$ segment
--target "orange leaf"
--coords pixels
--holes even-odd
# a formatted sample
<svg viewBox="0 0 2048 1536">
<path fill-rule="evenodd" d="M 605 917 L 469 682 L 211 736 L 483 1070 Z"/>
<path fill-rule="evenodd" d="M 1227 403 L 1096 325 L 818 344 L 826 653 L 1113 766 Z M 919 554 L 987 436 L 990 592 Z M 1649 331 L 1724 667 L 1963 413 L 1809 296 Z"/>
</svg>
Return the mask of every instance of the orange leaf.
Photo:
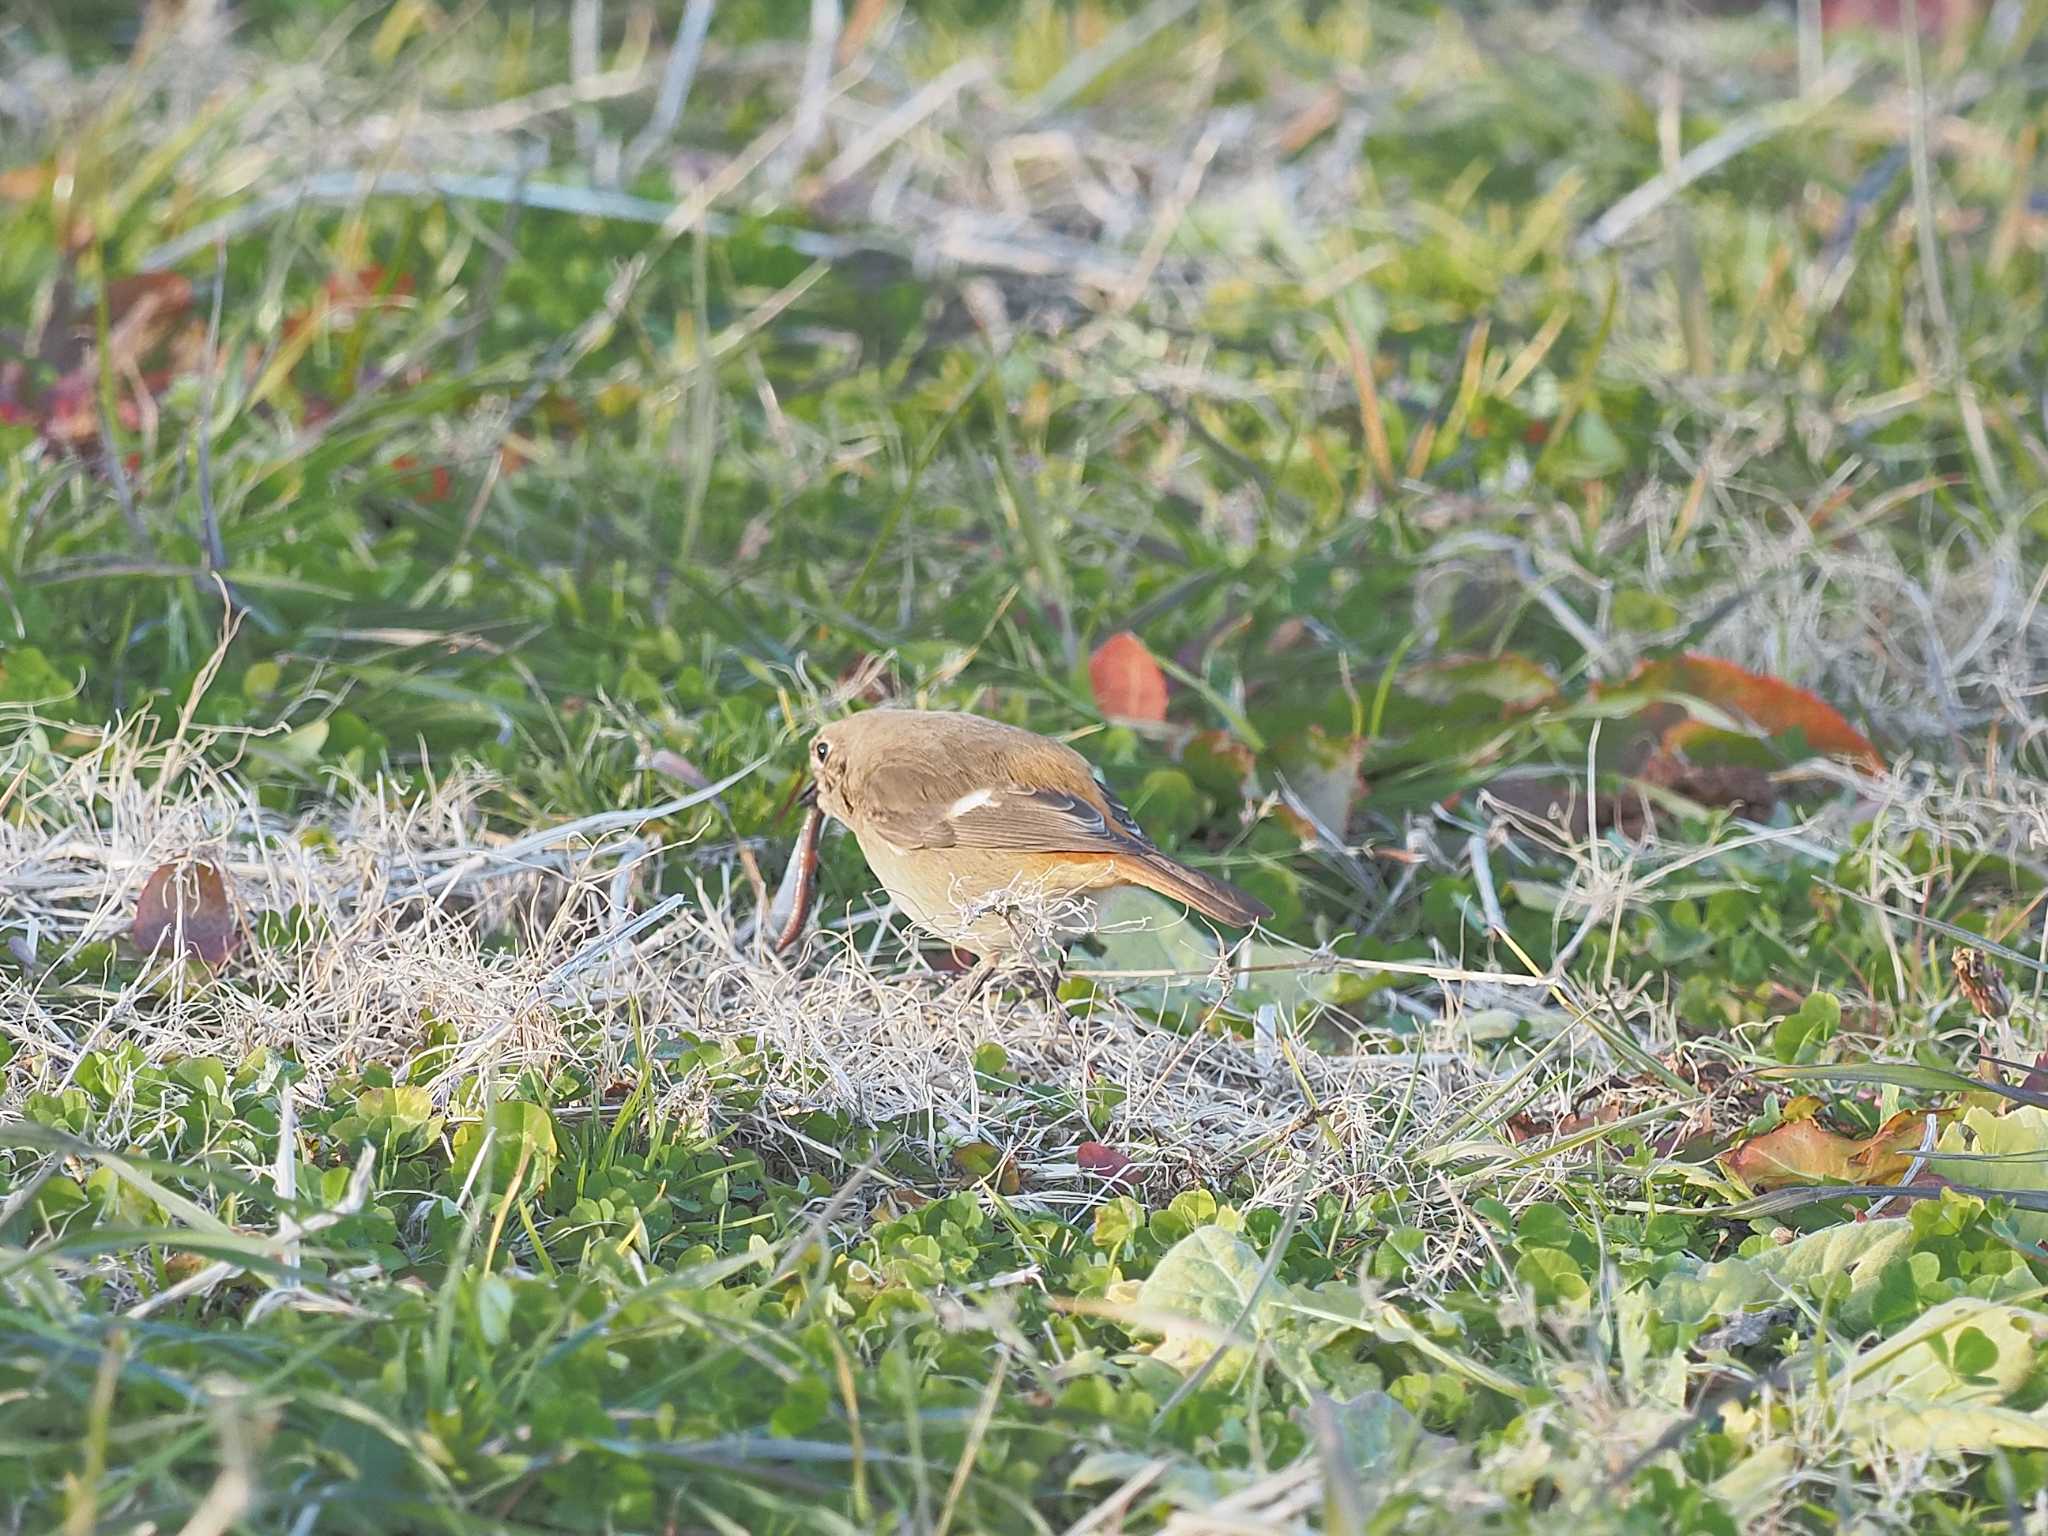
<svg viewBox="0 0 2048 1536">
<path fill-rule="evenodd" d="M 1784 1121 L 1770 1131 L 1729 1148 L 1719 1157 L 1726 1170 L 1757 1191 L 1821 1183 L 1891 1184 L 1907 1172 L 1926 1133 L 1926 1113 L 1907 1110 L 1890 1117 L 1873 1136 L 1860 1141 L 1829 1130 L 1812 1117 Z"/>
<path fill-rule="evenodd" d="M 403 453 L 392 460 L 392 468 L 400 472 L 405 486 L 422 501 L 436 503 L 447 500 L 452 490 L 452 474 L 446 465 L 436 464 L 423 473 L 415 456 Z"/>
<path fill-rule="evenodd" d="M 1852 760 L 1873 771 L 1883 768 L 1883 760 L 1867 738 L 1853 728 L 1841 713 L 1809 691 L 1770 676 L 1752 672 L 1727 661 L 1690 652 L 1672 659 L 1643 664 L 1629 681 L 1628 686 L 1690 695 L 1750 721 L 1771 737 L 1799 730 L 1815 751 Z M 1682 723 L 1667 734 L 1666 746 L 1681 746 L 1687 733 Z"/>
<path fill-rule="evenodd" d="M 223 964 L 242 944 L 242 926 L 222 870 L 213 862 L 167 863 L 153 871 L 139 897 L 131 932 L 135 946 L 146 952 L 157 952 L 165 943 L 182 944 L 182 952 L 216 969 Z"/>
<path fill-rule="evenodd" d="M 47 164 L 11 168 L 0 172 L 0 201 L 25 202 L 39 198 L 51 187 L 55 171 Z"/>
<path fill-rule="evenodd" d="M 1098 706 L 1106 717 L 1140 721 L 1164 721 L 1167 705 L 1167 684 L 1163 672 L 1143 641 L 1128 629 L 1112 636 L 1091 655 L 1089 676 Z"/>
</svg>

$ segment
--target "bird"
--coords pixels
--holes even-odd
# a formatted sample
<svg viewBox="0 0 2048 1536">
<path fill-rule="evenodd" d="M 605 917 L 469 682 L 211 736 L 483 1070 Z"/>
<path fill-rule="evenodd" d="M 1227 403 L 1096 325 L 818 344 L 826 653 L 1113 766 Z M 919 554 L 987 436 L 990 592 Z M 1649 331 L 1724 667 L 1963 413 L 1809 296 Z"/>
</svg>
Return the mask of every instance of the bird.
<svg viewBox="0 0 2048 1536">
<path fill-rule="evenodd" d="M 1228 926 L 1248 926 L 1271 915 L 1269 908 L 1233 885 L 1189 867 L 1159 850 L 1120 801 L 1098 781 L 1088 760 L 1071 747 L 1028 730 L 962 712 L 879 708 L 824 725 L 809 744 L 811 782 L 803 797 L 813 806 L 803 845 L 813 859 L 820 812 L 851 829 L 871 870 L 897 906 L 919 929 L 978 958 L 980 974 L 1030 963 L 1030 952 L 1049 927 L 1063 937 L 1092 927 L 1095 895 L 1120 887 L 1146 887 Z M 799 913 L 786 929 L 785 942 L 802 926 Z M 1028 922 L 1035 909 L 1042 920 L 1036 933 Z"/>
</svg>

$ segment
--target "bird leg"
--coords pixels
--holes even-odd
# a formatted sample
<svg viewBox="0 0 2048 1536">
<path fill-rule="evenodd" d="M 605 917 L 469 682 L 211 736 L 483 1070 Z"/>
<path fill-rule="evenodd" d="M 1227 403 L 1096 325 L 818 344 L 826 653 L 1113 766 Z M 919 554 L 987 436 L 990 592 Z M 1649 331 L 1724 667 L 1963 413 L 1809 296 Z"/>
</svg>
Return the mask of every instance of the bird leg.
<svg viewBox="0 0 2048 1536">
<path fill-rule="evenodd" d="M 973 966 L 962 975 L 960 979 L 947 987 L 943 995 L 964 1004 L 972 1002 L 980 996 L 997 973 L 998 965 L 993 957 L 980 957 Z"/>
<path fill-rule="evenodd" d="M 1022 917 L 1013 910 L 1004 910 L 1003 915 L 1017 941 L 1012 968 L 1030 979 L 1028 988 L 1048 1010 L 1057 1010 L 1061 968 L 1065 953 L 1054 945 L 1053 952 L 1058 958 L 1049 965 L 1040 965 L 1033 956 L 1045 941 L 1045 930 L 1028 931 Z"/>
<path fill-rule="evenodd" d="M 1058 965 L 1037 965 L 1022 951 L 984 956 L 956 982 L 946 988 L 944 995 L 963 1004 L 975 1002 L 997 981 L 1013 981 L 1023 993 L 1036 999 L 1050 1010 L 1058 1007 L 1058 991 L 1062 978 Z"/>
</svg>

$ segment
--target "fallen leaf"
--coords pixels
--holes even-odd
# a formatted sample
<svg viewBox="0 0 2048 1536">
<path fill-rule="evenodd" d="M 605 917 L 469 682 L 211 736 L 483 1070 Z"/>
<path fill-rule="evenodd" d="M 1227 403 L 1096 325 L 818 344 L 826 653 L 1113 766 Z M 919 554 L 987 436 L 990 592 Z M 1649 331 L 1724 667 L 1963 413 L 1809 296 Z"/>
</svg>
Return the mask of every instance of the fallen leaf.
<svg viewBox="0 0 2048 1536">
<path fill-rule="evenodd" d="M 2006 1017 L 2011 1011 L 2010 995 L 2002 975 L 1983 952 L 1969 947 L 1958 947 L 1953 951 L 1951 963 L 1958 989 L 1981 1018 L 1994 1020 Z"/>
<path fill-rule="evenodd" d="M 1282 157 L 1293 157 L 1340 120 L 1346 97 L 1335 85 L 1324 88 L 1280 128 L 1274 139 L 1275 147 Z"/>
<path fill-rule="evenodd" d="M 1162 669 L 1142 640 L 1129 630 L 1117 632 L 1093 652 L 1089 666 L 1091 683 L 1098 706 L 1106 718 L 1140 721 L 1164 721 L 1167 708 L 1167 684 Z"/>
<path fill-rule="evenodd" d="M 1353 804 L 1365 787 L 1358 771 L 1367 745 L 1363 737 L 1332 737 L 1318 725 L 1313 725 L 1279 750 L 1283 797 L 1277 815 L 1305 844 L 1322 843 L 1326 835 L 1340 845 L 1344 842 Z"/>
<path fill-rule="evenodd" d="M 134 365 L 168 337 L 193 305 L 193 290 L 189 281 L 177 273 L 160 272 L 128 275 L 109 282 L 106 293 L 109 359 L 118 369 Z M 84 323 L 96 329 L 97 319 L 91 309 L 85 310 Z"/>
<path fill-rule="evenodd" d="M 1642 782 L 1664 788 L 1704 806 L 1737 810 L 1754 817 L 1768 814 L 1778 799 L 1777 789 L 1768 772 L 1751 764 L 1694 764 L 1674 752 L 1661 749 L 1651 756 L 1636 775 Z"/>
<path fill-rule="evenodd" d="M 145 953 L 156 953 L 168 941 L 182 944 L 184 953 L 218 969 L 240 946 L 243 936 L 241 922 L 222 869 L 208 861 L 165 863 L 152 873 L 139 896 L 131 933 L 134 944 Z"/>
<path fill-rule="evenodd" d="M 1768 736 L 1777 737 L 1797 730 L 1814 751 L 1847 759 L 1876 772 L 1884 761 L 1867 738 L 1853 728 L 1842 714 L 1813 693 L 1770 676 L 1758 674 L 1721 659 L 1690 653 L 1644 664 L 1621 686 L 1627 690 L 1688 695 L 1750 722 Z M 1662 734 L 1666 750 L 1680 750 L 1689 738 L 1711 727 L 1689 719 L 1672 723 Z"/>
<path fill-rule="evenodd" d="M 113 376 L 119 420 L 134 431 L 154 412 L 154 401 L 177 376 L 202 364 L 206 353 L 204 328 L 189 317 L 194 296 L 189 281 L 175 273 L 147 273 L 114 278 L 106 286 L 107 337 L 104 363 Z M 38 359 L 58 377 L 39 397 L 21 398 L 18 380 L 11 392 L 16 408 L 39 426 L 46 440 L 56 446 L 81 451 L 99 440 L 102 361 L 97 344 L 99 321 L 96 305 L 75 302 L 63 284 L 44 332 Z"/>
<path fill-rule="evenodd" d="M 1809 1113 L 1723 1151 L 1720 1160 L 1726 1170 L 1756 1192 L 1822 1183 L 1895 1184 L 1910 1167 L 1926 1135 L 1929 1112 L 1906 1110 L 1891 1116 L 1873 1136 L 1860 1140 L 1831 1131 Z M 1932 1112 L 1937 1120 L 1947 1118 L 1949 1111 Z"/>
<path fill-rule="evenodd" d="M 423 502 L 436 503 L 447 500 L 452 491 L 452 473 L 446 465 L 436 464 L 426 471 L 421 471 L 418 458 L 407 453 L 392 459 L 392 468 L 400 473 L 402 485 Z"/>
<path fill-rule="evenodd" d="M 1306 622 L 1298 617 L 1289 616 L 1276 623 L 1265 644 L 1265 651 L 1268 656 L 1284 654 L 1294 648 L 1310 637 L 1310 629 Z"/>
<path fill-rule="evenodd" d="M 1090 1140 L 1080 1143 L 1076 1151 L 1077 1163 L 1082 1171 L 1110 1180 L 1122 1179 L 1133 1161 L 1120 1150 L 1102 1142 Z"/>
<path fill-rule="evenodd" d="M 1402 679 L 1406 692 L 1433 704 L 1448 705 L 1460 699 L 1478 697 L 1498 702 L 1504 715 L 1518 715 L 1558 700 L 1560 688 L 1548 669 L 1537 660 L 1510 651 L 1496 656 L 1452 657 L 1421 663 Z"/>
<path fill-rule="evenodd" d="M 970 1141 L 956 1146 L 953 1151 L 953 1160 L 963 1173 L 976 1180 L 988 1183 L 998 1194 L 1015 1195 L 1021 1191 L 1021 1180 L 1015 1160 L 987 1141 Z"/>
</svg>

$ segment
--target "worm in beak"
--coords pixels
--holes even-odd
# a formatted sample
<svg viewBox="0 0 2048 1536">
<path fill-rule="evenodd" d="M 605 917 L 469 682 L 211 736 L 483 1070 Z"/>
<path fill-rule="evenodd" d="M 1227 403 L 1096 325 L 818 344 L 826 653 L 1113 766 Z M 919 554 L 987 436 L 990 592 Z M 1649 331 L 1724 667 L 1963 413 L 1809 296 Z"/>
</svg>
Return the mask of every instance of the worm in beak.
<svg viewBox="0 0 2048 1536">
<path fill-rule="evenodd" d="M 777 953 L 787 949 L 801 933 L 815 898 L 820 835 L 825 814 L 815 803 L 816 784 L 812 783 L 807 794 L 798 797 L 808 806 L 793 856 L 797 869 L 797 881 L 788 918 L 774 940 Z"/>
</svg>

